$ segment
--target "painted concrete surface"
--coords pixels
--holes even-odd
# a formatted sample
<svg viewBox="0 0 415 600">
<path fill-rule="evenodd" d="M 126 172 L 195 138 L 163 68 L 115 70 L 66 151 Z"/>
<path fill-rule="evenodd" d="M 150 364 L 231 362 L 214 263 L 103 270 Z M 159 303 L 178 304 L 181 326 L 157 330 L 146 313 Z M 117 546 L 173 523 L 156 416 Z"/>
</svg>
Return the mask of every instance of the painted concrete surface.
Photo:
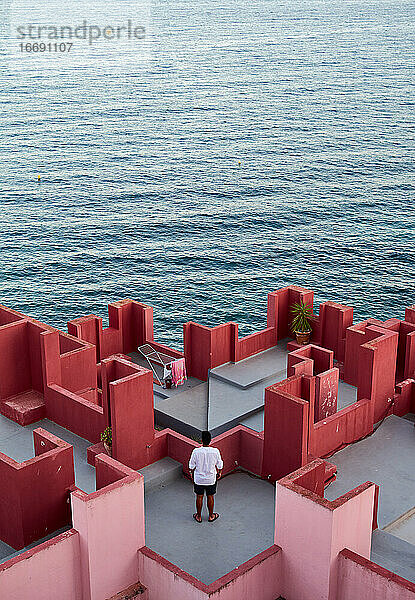
<svg viewBox="0 0 415 600">
<path fill-rule="evenodd" d="M 236 363 L 228 363 L 212 369 L 210 373 L 212 377 L 222 378 L 228 382 L 242 388 L 248 387 L 257 383 L 261 380 L 277 374 L 283 373 L 286 378 L 287 352 L 286 348 L 288 339 L 279 341 L 277 346 Z"/>
<path fill-rule="evenodd" d="M 360 484 L 369 480 L 380 485 L 378 522 L 381 529 L 408 511 L 414 506 L 415 488 L 415 431 L 412 423 L 405 419 L 392 415 L 386 419 L 377 431 L 373 435 L 342 450 L 330 457 L 329 461 L 337 465 L 338 469 L 337 478 L 326 490 L 325 495 L 327 499 L 334 499 Z"/>
<path fill-rule="evenodd" d="M 396 521 L 384 528 L 384 530 L 393 535 L 413 545 L 414 545 L 414 552 L 415 550 L 415 507 L 403 515 Z M 415 501 L 415 489 L 414 491 L 414 503 Z M 414 566 L 415 569 L 415 563 Z"/>
<path fill-rule="evenodd" d="M 145 494 L 158 488 L 162 488 L 174 481 L 182 478 L 183 469 L 182 464 L 169 457 L 166 457 L 149 465 L 139 470 L 140 474 L 144 475 L 144 484 Z"/>
<path fill-rule="evenodd" d="M 181 433 L 192 433 L 186 430 L 186 424 L 200 431 L 207 429 L 208 391 L 208 384 L 204 381 L 202 384 L 189 389 L 182 390 L 182 392 L 171 397 L 160 401 L 155 404 L 155 422 L 159 424 L 177 429 L 173 419 L 183 422 L 179 427 Z"/>
<path fill-rule="evenodd" d="M 40 427 L 73 445 L 75 469 L 75 481 L 77 486 L 88 493 L 95 491 L 95 469 L 86 463 L 86 454 L 87 448 L 91 443 L 54 423 L 48 419 L 44 419 L 30 425 L 23 427 L 1 415 L 0 416 L 0 451 L 17 461 L 22 462 L 34 457 L 33 436 L 33 430 Z"/>
<path fill-rule="evenodd" d="M 415 546 L 387 532 L 378 529 L 373 532 L 372 539 L 371 560 L 377 564 L 401 576 L 410 581 L 415 582 Z"/>
<path fill-rule="evenodd" d="M 275 488 L 270 484 L 241 473 L 236 473 L 219 480 L 214 510 L 222 516 L 213 523 L 208 523 L 206 505 L 202 513 L 203 523 L 198 525 L 191 516 L 195 512 L 193 486 L 189 480 L 182 478 L 159 490 L 151 492 L 145 496 L 146 514 L 146 545 L 204 583 L 209 584 L 273 544 L 274 524 Z"/>
</svg>

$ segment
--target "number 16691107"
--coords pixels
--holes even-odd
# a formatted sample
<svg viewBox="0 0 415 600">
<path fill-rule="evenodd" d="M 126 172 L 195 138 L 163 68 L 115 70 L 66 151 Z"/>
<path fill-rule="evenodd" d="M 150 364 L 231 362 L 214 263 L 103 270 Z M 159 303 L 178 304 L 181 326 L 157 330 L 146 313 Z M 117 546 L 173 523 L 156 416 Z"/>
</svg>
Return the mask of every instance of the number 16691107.
<svg viewBox="0 0 415 600">
<path fill-rule="evenodd" d="M 71 48 L 73 47 L 73 43 L 69 42 L 67 43 L 63 42 L 59 43 L 44 43 L 42 42 L 38 43 L 20 43 L 19 47 L 21 52 L 25 52 L 29 53 L 34 52 L 34 53 L 38 52 L 61 53 L 70 52 Z"/>
</svg>

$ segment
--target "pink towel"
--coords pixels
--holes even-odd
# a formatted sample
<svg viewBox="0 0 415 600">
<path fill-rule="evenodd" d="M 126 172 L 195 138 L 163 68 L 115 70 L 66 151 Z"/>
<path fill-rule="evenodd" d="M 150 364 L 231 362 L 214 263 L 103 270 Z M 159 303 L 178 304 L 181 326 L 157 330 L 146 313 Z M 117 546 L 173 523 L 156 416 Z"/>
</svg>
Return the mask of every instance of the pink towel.
<svg viewBox="0 0 415 600">
<path fill-rule="evenodd" d="M 176 387 L 184 383 L 187 378 L 185 362 L 185 358 L 180 358 L 182 359 L 178 359 L 171 363 L 172 382 Z"/>
</svg>

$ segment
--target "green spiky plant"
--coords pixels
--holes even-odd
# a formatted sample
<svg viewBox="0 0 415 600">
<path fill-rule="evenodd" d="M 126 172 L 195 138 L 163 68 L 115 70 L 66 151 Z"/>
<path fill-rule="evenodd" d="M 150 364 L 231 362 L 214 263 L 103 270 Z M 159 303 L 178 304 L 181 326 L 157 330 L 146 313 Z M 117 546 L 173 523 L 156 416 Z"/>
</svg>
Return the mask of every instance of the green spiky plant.
<svg viewBox="0 0 415 600">
<path fill-rule="evenodd" d="M 112 429 L 109 425 L 101 434 L 100 433 L 101 441 L 105 443 L 110 447 L 112 447 Z"/>
<path fill-rule="evenodd" d="M 292 305 L 290 311 L 292 315 L 291 329 L 294 333 L 297 332 L 301 333 L 310 332 L 311 328 L 312 310 L 310 306 L 301 301 Z"/>
</svg>

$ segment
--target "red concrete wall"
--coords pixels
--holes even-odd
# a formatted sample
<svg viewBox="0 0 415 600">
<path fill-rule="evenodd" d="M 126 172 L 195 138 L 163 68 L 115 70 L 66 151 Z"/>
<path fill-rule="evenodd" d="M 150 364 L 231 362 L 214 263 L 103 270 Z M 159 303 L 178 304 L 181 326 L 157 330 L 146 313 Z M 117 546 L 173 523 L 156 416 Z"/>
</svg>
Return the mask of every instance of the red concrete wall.
<svg viewBox="0 0 415 600">
<path fill-rule="evenodd" d="M 184 324 L 184 353 L 186 360 L 186 366 L 188 374 L 203 381 L 207 380 L 209 368 L 211 368 L 211 330 L 207 327 L 191 322 Z"/>
<path fill-rule="evenodd" d="M 234 351 L 232 345 L 235 341 L 235 335 L 234 324 L 230 323 L 219 325 L 211 329 L 211 355 L 209 368 L 212 368 L 233 360 Z"/>
<path fill-rule="evenodd" d="M 369 399 L 363 399 L 344 409 L 312 425 L 309 437 L 309 454 L 315 457 L 324 457 L 330 455 L 344 446 L 363 437 L 373 430 L 373 405 Z"/>
<path fill-rule="evenodd" d="M 369 341 L 361 346 L 359 360 L 358 389 L 357 393 L 358 399 L 369 398 L 374 401 L 374 422 L 378 421 L 384 417 L 394 394 L 395 386 L 396 364 L 398 341 L 398 334 L 395 332 L 390 332 L 371 326 L 365 331 L 373 335 L 381 333 L 381 335 Z"/>
<path fill-rule="evenodd" d="M 27 323 L 23 321 L 14 323 L 0 327 L 0 399 L 4 399 L 22 392 L 31 388 L 31 378 L 30 355 L 28 350 L 27 337 Z"/>
<path fill-rule="evenodd" d="M 60 356 L 61 370 L 61 385 L 66 389 L 75 392 L 91 388 L 95 389 L 97 385 L 96 357 L 94 345 L 89 345 Z"/>
<path fill-rule="evenodd" d="M 413 379 L 409 379 L 396 385 L 395 392 L 394 400 L 393 413 L 399 416 L 403 416 L 410 412 L 415 412 L 415 382 Z"/>
<path fill-rule="evenodd" d="M 102 407 L 90 401 L 55 384 L 50 384 L 45 391 L 45 400 L 47 417 L 51 420 L 80 436 L 88 440 L 92 443 L 96 443 L 100 441 L 100 434 L 106 427 L 108 423 Z"/>
<path fill-rule="evenodd" d="M 337 594 L 337 600 L 372 600 L 376 599 L 395 600 L 415 600 L 415 583 L 410 582 L 348 549 L 343 549 L 339 555 Z"/>
<path fill-rule="evenodd" d="M 152 443 L 154 436 L 153 389 L 153 377 L 152 372 L 119 357 L 102 361 L 103 407 L 105 411 L 109 402 L 113 441 L 112 452 L 114 458 L 124 464 L 134 469 L 138 469 L 148 464 L 148 447 Z"/>
<path fill-rule="evenodd" d="M 293 303 L 297 303 L 301 301 L 313 308 L 314 292 L 297 286 L 289 286 L 289 287 L 278 290 L 269 295 L 268 310 L 268 319 L 267 317 L 268 326 L 276 326 L 277 330 L 277 340 L 292 336 L 290 325 L 292 318 L 290 310 Z"/>
<path fill-rule="evenodd" d="M 235 348 L 235 360 L 238 361 L 249 357 L 275 346 L 276 342 L 275 328 L 271 327 L 249 335 L 236 341 Z"/>
<path fill-rule="evenodd" d="M 264 424 L 264 440 L 262 473 L 265 478 L 269 476 L 273 480 L 277 480 L 307 463 L 307 447 L 309 408 L 309 402 L 301 398 L 303 376 L 296 376 L 278 384 L 265 388 Z"/>
<path fill-rule="evenodd" d="M 331 415 L 335 414 L 337 411 L 338 383 L 339 383 L 339 368 L 333 368 L 317 375 L 316 374 L 315 384 L 316 382 L 315 395 L 315 406 L 314 410 L 316 422 L 326 418 Z"/>
<path fill-rule="evenodd" d="M 95 346 L 96 354 L 96 362 L 100 362 L 101 350 L 102 320 L 102 319 L 93 315 L 86 316 L 76 319 L 67 323 L 68 333 L 75 337 L 85 341 L 91 343 Z"/>
<path fill-rule="evenodd" d="M 336 359 L 342 362 L 344 361 L 346 329 L 353 325 L 353 308 L 332 302 L 326 302 L 320 305 L 319 315 L 320 327 L 320 345 L 334 351 Z"/>
<path fill-rule="evenodd" d="M 415 305 L 407 308 L 406 307 L 405 314 L 405 321 L 415 324 Z"/>
<path fill-rule="evenodd" d="M 360 356 L 360 346 L 366 342 L 366 327 L 368 322 L 366 321 L 355 325 L 347 329 L 346 334 L 344 368 L 344 381 L 349 384 L 357 387 L 358 383 L 358 376 Z"/>
<path fill-rule="evenodd" d="M 303 374 L 316 375 L 329 370 L 333 368 L 334 352 L 320 347 L 313 344 L 308 344 L 289 353 L 287 359 L 287 373 L 288 377 L 295 374 Z"/>
<path fill-rule="evenodd" d="M 0 452 L 0 479 L 2 483 L 0 490 L 0 539 L 15 548 L 19 549 L 70 523 L 69 491 L 74 483 L 73 447 L 40 428 L 33 431 L 36 456 L 20 464 Z"/>
</svg>

